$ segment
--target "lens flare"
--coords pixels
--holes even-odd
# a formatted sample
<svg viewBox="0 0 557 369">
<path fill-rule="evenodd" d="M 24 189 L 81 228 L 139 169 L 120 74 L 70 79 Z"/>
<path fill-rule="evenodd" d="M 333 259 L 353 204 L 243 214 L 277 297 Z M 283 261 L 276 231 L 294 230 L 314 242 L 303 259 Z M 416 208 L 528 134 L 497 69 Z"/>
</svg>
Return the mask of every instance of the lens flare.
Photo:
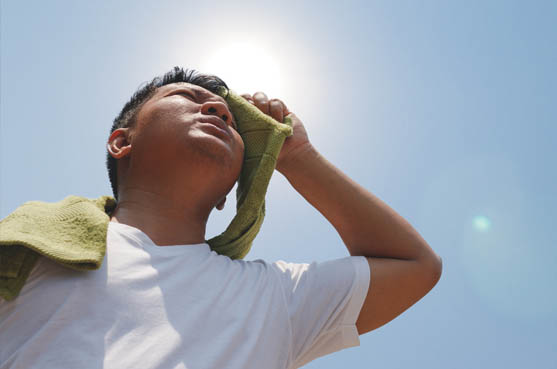
<svg viewBox="0 0 557 369">
<path fill-rule="evenodd" d="M 438 251 L 447 253 L 457 272 L 462 271 L 468 287 L 472 289 L 480 302 L 502 315 L 514 318 L 529 319 L 557 315 L 557 294 L 551 293 L 557 280 L 557 249 L 554 242 L 555 236 L 551 227 L 544 225 L 546 220 L 536 218 L 536 207 L 532 205 L 534 198 L 527 188 L 522 187 L 521 174 L 515 163 L 507 158 L 496 155 L 478 155 L 466 157 L 453 163 L 433 178 L 423 196 L 423 229 L 430 228 L 434 244 L 454 245 L 454 248 Z"/>
<path fill-rule="evenodd" d="M 491 225 L 491 222 L 489 218 L 485 216 L 481 215 L 477 216 L 475 216 L 473 220 L 473 225 L 476 230 L 482 232 L 486 232 L 490 229 Z"/>
</svg>

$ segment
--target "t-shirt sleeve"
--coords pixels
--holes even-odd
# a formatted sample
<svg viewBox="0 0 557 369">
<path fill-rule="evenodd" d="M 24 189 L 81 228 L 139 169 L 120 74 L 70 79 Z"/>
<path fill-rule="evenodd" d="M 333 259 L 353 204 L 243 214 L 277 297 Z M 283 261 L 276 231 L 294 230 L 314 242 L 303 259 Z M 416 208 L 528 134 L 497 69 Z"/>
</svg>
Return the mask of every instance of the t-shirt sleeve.
<svg viewBox="0 0 557 369">
<path fill-rule="evenodd" d="M 304 263 L 290 263 L 280 260 L 270 264 L 277 273 L 282 287 L 292 333 L 289 368 L 297 368 L 319 357 L 347 348 L 360 345 L 359 336 L 355 324 L 367 294 L 370 282 L 370 269 L 366 258 L 362 256 L 351 256 L 322 262 Z"/>
</svg>

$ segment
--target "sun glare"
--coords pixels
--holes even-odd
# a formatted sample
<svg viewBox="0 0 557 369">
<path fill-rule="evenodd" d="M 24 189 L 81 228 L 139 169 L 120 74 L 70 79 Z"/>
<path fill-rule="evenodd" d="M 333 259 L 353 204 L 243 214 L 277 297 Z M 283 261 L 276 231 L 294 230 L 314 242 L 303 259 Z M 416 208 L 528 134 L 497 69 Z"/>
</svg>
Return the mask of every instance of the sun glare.
<svg viewBox="0 0 557 369">
<path fill-rule="evenodd" d="M 244 93 L 248 93 L 252 94 L 258 91 L 264 91 L 270 98 L 282 95 L 281 84 L 280 68 L 276 58 L 263 48 L 252 43 L 246 42 L 240 43 L 230 43 L 216 49 L 215 53 L 209 57 L 202 67 L 203 72 L 217 75 L 223 79 L 231 89 L 240 94 Z"/>
</svg>

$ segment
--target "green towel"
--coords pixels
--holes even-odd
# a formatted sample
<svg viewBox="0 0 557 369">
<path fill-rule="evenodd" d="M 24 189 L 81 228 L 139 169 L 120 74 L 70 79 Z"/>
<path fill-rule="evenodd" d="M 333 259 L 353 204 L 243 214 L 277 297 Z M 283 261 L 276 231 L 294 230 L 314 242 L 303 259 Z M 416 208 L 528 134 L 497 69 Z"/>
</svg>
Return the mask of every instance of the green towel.
<svg viewBox="0 0 557 369">
<path fill-rule="evenodd" d="M 108 213 L 114 209 L 115 205 L 114 199 L 108 196 L 103 196 L 96 200 L 92 200 L 75 196 L 69 196 L 62 201 L 55 203 L 48 203 L 36 201 L 29 201 L 22 205 L 0 222 L 0 296 L 7 300 L 12 300 L 18 295 L 33 267 L 41 254 L 70 268 L 78 270 L 91 270 L 100 268 L 106 249 L 106 236 L 109 219 Z"/>
<path fill-rule="evenodd" d="M 78 270 L 90 270 L 100 268 L 106 251 L 106 236 L 110 213 L 114 210 L 116 203 L 112 197 L 103 196 L 95 200 L 74 196 L 70 196 L 59 202 L 51 203 L 33 201 L 25 203 L 0 222 L 0 296 L 7 300 L 12 300 L 16 298 L 40 255 L 46 256 L 63 265 Z M 218 92 L 227 102 L 234 116 L 245 147 L 244 161 L 237 188 L 237 213 L 224 233 L 207 241 L 213 251 L 235 259 L 242 258 L 249 252 L 251 245 L 261 226 L 265 212 L 264 197 L 276 164 L 276 160 L 285 139 L 292 134 L 291 121 L 287 116 L 283 124 L 270 117 L 232 91 L 221 88 Z"/>
<path fill-rule="evenodd" d="M 218 92 L 226 101 L 232 113 L 236 117 L 238 131 L 243 139 L 245 148 L 243 165 L 237 187 L 237 213 L 226 230 L 221 235 L 214 237 L 207 241 L 213 250 L 221 254 L 227 255 L 234 259 L 244 257 L 249 251 L 253 240 L 257 234 L 262 224 L 265 212 L 265 203 L 264 199 L 270 179 L 274 171 L 277 159 L 285 139 L 292 134 L 292 123 L 290 117 L 285 117 L 284 123 L 280 123 L 264 113 L 233 91 L 221 87 Z"/>
</svg>

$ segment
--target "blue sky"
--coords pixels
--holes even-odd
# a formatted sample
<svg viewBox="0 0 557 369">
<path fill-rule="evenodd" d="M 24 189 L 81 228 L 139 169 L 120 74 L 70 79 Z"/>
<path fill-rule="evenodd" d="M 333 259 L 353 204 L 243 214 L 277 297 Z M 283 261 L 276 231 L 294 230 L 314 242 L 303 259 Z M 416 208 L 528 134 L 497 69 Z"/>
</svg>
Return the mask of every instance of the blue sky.
<svg viewBox="0 0 557 369">
<path fill-rule="evenodd" d="M 104 166 L 105 142 L 113 119 L 139 85 L 177 65 L 217 74 L 239 93 L 262 91 L 281 99 L 303 120 L 313 143 L 329 160 L 404 216 L 444 260 L 444 275 L 433 291 L 394 321 L 361 337 L 361 345 L 311 362 L 305 368 L 557 368 L 555 330 L 557 326 L 557 211 L 556 170 L 557 138 L 557 1 L 345 1 L 341 2 L 293 1 L 200 2 L 196 1 L 1 1 L 0 162 L 0 217 L 4 217 L 27 200 L 57 201 L 70 194 L 94 197 L 111 193 Z M 266 221 L 247 259 L 286 260 L 294 262 L 322 261 L 349 255 L 334 229 L 276 173 L 268 191 Z M 234 200 L 230 198 L 225 210 L 210 217 L 207 237 L 221 232 L 233 216 Z"/>
</svg>

